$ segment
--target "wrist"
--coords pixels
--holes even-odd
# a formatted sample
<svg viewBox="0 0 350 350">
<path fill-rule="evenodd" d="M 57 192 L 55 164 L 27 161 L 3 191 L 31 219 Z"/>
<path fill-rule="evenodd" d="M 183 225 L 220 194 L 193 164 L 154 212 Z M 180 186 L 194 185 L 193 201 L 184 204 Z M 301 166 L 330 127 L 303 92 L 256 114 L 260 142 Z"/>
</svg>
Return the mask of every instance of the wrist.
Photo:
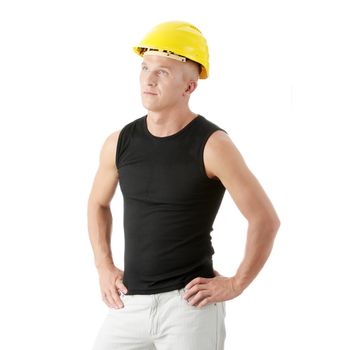
<svg viewBox="0 0 350 350">
<path fill-rule="evenodd" d="M 239 295 L 243 292 L 246 287 L 236 276 L 234 276 L 230 278 L 231 289 L 235 295 Z"/>
<path fill-rule="evenodd" d="M 115 268 L 115 266 L 112 260 L 111 259 L 107 259 L 107 260 L 100 261 L 95 263 L 96 269 L 99 270 L 107 268 Z"/>
</svg>

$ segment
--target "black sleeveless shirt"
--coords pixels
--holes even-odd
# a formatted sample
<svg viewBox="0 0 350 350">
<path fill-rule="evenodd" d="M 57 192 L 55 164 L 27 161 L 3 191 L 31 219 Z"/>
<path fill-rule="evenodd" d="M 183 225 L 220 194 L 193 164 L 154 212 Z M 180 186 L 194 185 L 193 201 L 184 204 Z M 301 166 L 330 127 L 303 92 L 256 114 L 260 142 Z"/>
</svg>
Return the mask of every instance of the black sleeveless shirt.
<svg viewBox="0 0 350 350">
<path fill-rule="evenodd" d="M 164 292 L 182 288 L 195 277 L 214 277 L 212 262 L 213 249 L 210 232 L 226 189 L 218 179 L 211 179 L 206 175 L 203 160 L 203 149 L 208 138 L 216 130 L 225 131 L 199 114 L 179 131 L 169 136 L 159 137 L 150 133 L 147 127 L 147 115 L 126 124 L 120 132 L 117 145 L 116 164 L 119 174 L 119 181 L 124 203 L 124 231 L 125 241 L 123 282 L 128 290 L 128 294 L 150 294 Z"/>
</svg>

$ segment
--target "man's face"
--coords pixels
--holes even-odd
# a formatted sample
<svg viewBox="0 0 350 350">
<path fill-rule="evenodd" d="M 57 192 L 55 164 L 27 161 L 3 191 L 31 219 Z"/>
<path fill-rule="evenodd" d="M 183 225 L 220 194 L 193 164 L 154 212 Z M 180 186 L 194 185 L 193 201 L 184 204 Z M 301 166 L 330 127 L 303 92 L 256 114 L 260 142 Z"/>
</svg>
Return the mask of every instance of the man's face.
<svg viewBox="0 0 350 350">
<path fill-rule="evenodd" d="M 186 73 L 186 63 L 169 58 L 153 55 L 148 55 L 143 57 L 140 75 L 141 95 L 143 105 L 147 110 L 154 111 L 160 111 L 172 108 L 182 104 L 188 97 L 187 91 L 189 82 Z"/>
</svg>

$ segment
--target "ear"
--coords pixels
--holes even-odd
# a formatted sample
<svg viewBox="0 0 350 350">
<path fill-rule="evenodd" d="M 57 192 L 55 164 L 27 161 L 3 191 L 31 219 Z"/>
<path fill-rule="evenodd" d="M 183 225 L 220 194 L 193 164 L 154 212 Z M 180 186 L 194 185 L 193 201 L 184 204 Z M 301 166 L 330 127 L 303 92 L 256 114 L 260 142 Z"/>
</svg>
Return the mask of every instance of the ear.
<svg viewBox="0 0 350 350">
<path fill-rule="evenodd" d="M 186 95 L 190 95 L 197 87 L 197 82 L 193 80 L 189 81 L 186 89 L 183 95 L 185 96 Z"/>
</svg>

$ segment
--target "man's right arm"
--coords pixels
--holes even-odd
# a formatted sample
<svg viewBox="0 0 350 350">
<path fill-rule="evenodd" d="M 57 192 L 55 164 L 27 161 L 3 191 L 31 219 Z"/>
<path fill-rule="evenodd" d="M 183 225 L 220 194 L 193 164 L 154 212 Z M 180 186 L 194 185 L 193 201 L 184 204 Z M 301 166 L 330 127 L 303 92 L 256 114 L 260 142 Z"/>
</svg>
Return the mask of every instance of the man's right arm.
<svg viewBox="0 0 350 350">
<path fill-rule="evenodd" d="M 126 293 L 128 289 L 122 284 L 123 272 L 114 265 L 111 248 L 112 220 L 112 216 L 110 208 L 110 203 L 113 197 L 119 181 L 119 177 L 115 162 L 116 150 L 119 135 L 120 131 L 116 131 L 107 137 L 100 152 L 99 166 L 94 179 L 88 202 L 88 226 L 89 236 L 93 251 L 95 260 L 95 264 L 99 274 L 102 298 L 109 307 L 114 307 L 123 306 L 119 296 L 119 291 Z"/>
</svg>

